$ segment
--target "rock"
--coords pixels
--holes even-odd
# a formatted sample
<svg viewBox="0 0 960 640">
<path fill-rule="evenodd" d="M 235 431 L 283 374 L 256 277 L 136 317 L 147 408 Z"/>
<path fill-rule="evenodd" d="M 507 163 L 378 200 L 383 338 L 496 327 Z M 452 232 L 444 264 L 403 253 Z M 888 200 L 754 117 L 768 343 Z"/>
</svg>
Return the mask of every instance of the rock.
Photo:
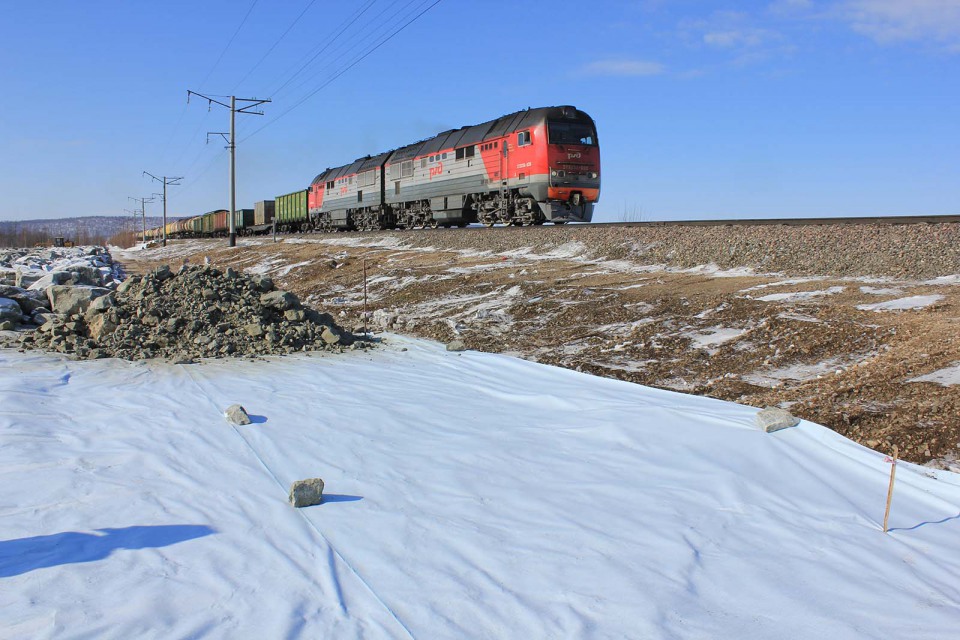
<svg viewBox="0 0 960 640">
<path fill-rule="evenodd" d="M 252 282 L 257 289 L 262 292 L 267 292 L 272 291 L 274 287 L 272 279 L 266 276 L 252 276 Z"/>
<path fill-rule="evenodd" d="M 289 494 L 289 501 L 292 506 L 299 508 L 321 504 L 324 485 L 323 479 L 317 478 L 310 478 L 312 479 L 298 480 L 292 483 Z"/>
<path fill-rule="evenodd" d="M 28 287 L 29 290 L 45 290 L 49 287 L 55 285 L 61 285 L 69 283 L 71 279 L 71 274 L 64 271 L 54 271 L 40 278 Z"/>
<path fill-rule="evenodd" d="M 84 313 L 89 307 L 93 300 L 109 293 L 109 290 L 101 287 L 58 285 L 51 285 L 46 291 L 50 304 L 50 308 L 57 313 L 67 314 Z"/>
<path fill-rule="evenodd" d="M 48 321 L 61 317 L 57 314 L 55 314 L 51 311 L 47 310 L 35 310 L 31 316 L 31 321 L 36 325 L 44 326 Z"/>
<path fill-rule="evenodd" d="M 397 315 L 380 309 L 374 311 L 371 317 L 371 323 L 384 329 L 388 329 L 394 326 L 397 320 Z"/>
<path fill-rule="evenodd" d="M 238 404 L 234 404 L 227 408 L 224 413 L 225 418 L 230 422 L 237 425 L 247 425 L 252 423 L 244 407 Z"/>
<path fill-rule="evenodd" d="M 260 296 L 260 303 L 267 307 L 282 311 L 299 308 L 300 303 L 297 297 L 292 292 L 282 291 L 271 291 Z"/>
<path fill-rule="evenodd" d="M 769 433 L 796 426 L 801 420 L 783 409 L 774 407 L 767 407 L 756 414 L 755 420 L 758 427 L 768 433 Z"/>
<path fill-rule="evenodd" d="M 467 350 L 465 343 L 461 340 L 457 339 L 447 343 L 446 348 L 447 351 L 460 352 Z"/>
<path fill-rule="evenodd" d="M 114 295 L 112 292 L 95 299 L 90 305 L 87 311 L 88 314 L 93 313 L 102 313 L 108 309 L 114 307 L 116 303 Z"/>
<path fill-rule="evenodd" d="M 321 337 L 324 342 L 329 345 L 334 345 L 340 342 L 341 338 L 341 334 L 335 330 L 330 327 L 325 326 L 321 333 Z"/>
<path fill-rule="evenodd" d="M 0 297 L 0 321 L 17 323 L 21 321 L 23 317 L 23 314 L 20 306 L 15 300 L 4 297 Z"/>
<path fill-rule="evenodd" d="M 87 322 L 87 327 L 90 337 L 97 341 L 101 340 L 103 337 L 112 333 L 116 330 L 116 326 L 106 315 L 101 313 L 96 315 Z"/>
<path fill-rule="evenodd" d="M 116 291 L 121 294 L 126 293 L 134 286 L 140 282 L 139 278 L 133 277 L 124 281 L 117 287 Z"/>
<path fill-rule="evenodd" d="M 244 328 L 248 335 L 253 338 L 258 338 L 263 336 L 265 332 L 264 333 L 263 325 L 259 323 L 253 323 L 247 324 Z"/>
<path fill-rule="evenodd" d="M 76 265 L 65 268 L 70 275 L 70 282 L 76 285 L 101 286 L 103 282 L 101 273 L 98 269 L 92 266 L 82 265 Z"/>
<path fill-rule="evenodd" d="M 287 321 L 296 323 L 301 322 L 305 319 L 306 316 L 303 310 L 297 309 L 289 309 L 284 312 L 284 316 Z"/>
<path fill-rule="evenodd" d="M 154 270 L 153 275 L 156 280 L 162 282 L 174 276 L 173 275 L 169 266 L 167 265 L 163 265 Z"/>
<path fill-rule="evenodd" d="M 47 298 L 40 293 L 40 297 L 34 297 L 30 295 L 18 295 L 11 298 L 18 303 L 24 315 L 27 316 L 31 315 L 35 310 L 49 310 Z M 35 292 L 30 292 L 30 294 L 35 294 Z"/>
<path fill-rule="evenodd" d="M 41 279 L 45 275 L 44 271 L 33 269 L 22 269 L 18 268 L 16 271 L 16 275 L 15 282 L 16 286 L 26 289 Z"/>
<path fill-rule="evenodd" d="M 11 320 L 4 320 L 0 322 L 0 331 L 11 331 L 15 329 L 17 325 L 17 323 Z"/>
</svg>

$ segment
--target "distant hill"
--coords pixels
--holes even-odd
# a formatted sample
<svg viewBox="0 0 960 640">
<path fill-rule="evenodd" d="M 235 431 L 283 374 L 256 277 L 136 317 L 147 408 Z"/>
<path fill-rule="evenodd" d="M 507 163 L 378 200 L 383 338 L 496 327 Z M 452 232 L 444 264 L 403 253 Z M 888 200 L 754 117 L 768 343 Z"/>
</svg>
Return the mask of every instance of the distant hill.
<svg viewBox="0 0 960 640">
<path fill-rule="evenodd" d="M 134 229 L 134 223 L 137 232 L 141 231 L 141 221 L 130 216 L 88 216 L 72 218 L 26 220 L 22 221 L 0 221 L 0 246 L 31 246 L 35 243 L 45 241 L 55 237 L 61 237 L 79 244 L 103 244 L 108 239 L 123 231 L 130 231 Z M 161 225 L 163 220 L 160 216 L 147 216 L 146 222 L 147 229 Z M 167 216 L 169 222 L 180 218 Z"/>
</svg>

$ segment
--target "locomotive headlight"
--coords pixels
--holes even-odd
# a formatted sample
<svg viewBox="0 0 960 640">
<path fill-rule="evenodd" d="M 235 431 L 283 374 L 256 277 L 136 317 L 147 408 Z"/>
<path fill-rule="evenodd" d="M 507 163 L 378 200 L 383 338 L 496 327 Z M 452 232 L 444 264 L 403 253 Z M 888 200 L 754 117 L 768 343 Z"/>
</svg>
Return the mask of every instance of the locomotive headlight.
<svg viewBox="0 0 960 640">
<path fill-rule="evenodd" d="M 596 172 L 591 172 L 587 175 L 590 179 L 594 179 L 598 178 L 598 173 Z"/>
<path fill-rule="evenodd" d="M 558 171 L 554 169 L 552 170 L 551 171 L 551 176 L 554 177 L 558 177 Z"/>
</svg>

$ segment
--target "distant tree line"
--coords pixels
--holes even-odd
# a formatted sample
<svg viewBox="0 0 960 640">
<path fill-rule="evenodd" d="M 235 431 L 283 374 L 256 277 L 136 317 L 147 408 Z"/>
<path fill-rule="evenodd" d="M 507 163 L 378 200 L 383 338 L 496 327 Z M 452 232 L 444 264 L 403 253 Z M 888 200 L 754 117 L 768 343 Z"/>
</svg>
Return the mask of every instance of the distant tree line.
<svg viewBox="0 0 960 640">
<path fill-rule="evenodd" d="M 135 226 L 138 235 L 144 223 L 129 217 L 107 216 L 88 216 L 75 218 L 26 220 L 22 221 L 0 221 L 0 247 L 33 247 L 37 245 L 52 245 L 54 238 L 61 237 L 78 245 L 101 245 L 110 242 L 120 246 L 132 246 Z M 160 225 L 163 218 L 148 217 L 145 224 L 149 228 Z"/>
<path fill-rule="evenodd" d="M 79 245 L 101 245 L 108 239 L 101 233 L 97 233 L 81 227 L 77 229 L 73 236 L 61 235 L 42 227 L 38 227 L 34 224 L 15 223 L 5 223 L 0 229 L 0 247 L 27 248 L 39 245 L 52 245 L 54 237 L 62 237 Z"/>
</svg>

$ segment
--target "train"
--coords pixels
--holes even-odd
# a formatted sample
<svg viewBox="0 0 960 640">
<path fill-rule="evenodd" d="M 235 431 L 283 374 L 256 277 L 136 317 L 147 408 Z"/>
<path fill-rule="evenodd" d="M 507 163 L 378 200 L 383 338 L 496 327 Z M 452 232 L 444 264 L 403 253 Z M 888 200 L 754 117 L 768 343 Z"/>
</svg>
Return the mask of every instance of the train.
<svg viewBox="0 0 960 640">
<path fill-rule="evenodd" d="M 595 121 L 586 113 L 570 105 L 525 109 L 479 124 L 453 129 L 403 147 L 363 158 L 319 173 L 306 188 L 255 203 L 255 208 L 234 211 L 234 230 L 239 236 L 263 233 L 274 229 L 283 232 L 321 232 L 464 227 L 475 222 L 490 227 L 498 224 L 515 226 L 590 222 L 600 195 L 600 154 Z M 178 238 L 223 236 L 229 232 L 229 210 L 217 210 L 166 224 L 166 237 Z M 162 236 L 165 228 L 159 227 L 147 231 L 148 240 Z"/>
</svg>

